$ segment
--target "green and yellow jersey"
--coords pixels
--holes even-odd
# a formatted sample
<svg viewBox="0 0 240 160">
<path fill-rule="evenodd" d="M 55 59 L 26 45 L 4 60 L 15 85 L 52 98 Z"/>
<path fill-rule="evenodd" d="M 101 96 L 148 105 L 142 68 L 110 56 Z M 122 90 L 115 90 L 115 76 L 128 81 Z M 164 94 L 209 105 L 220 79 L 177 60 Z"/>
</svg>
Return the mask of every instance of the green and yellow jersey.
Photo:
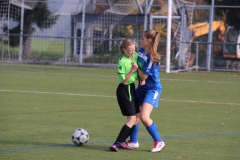
<svg viewBox="0 0 240 160">
<path fill-rule="evenodd" d="M 128 74 L 132 67 L 132 62 L 136 62 L 137 64 L 138 54 L 136 53 L 134 53 L 131 60 L 130 58 L 129 60 L 129 58 L 125 56 L 121 56 L 118 61 L 117 71 L 118 73 L 118 78 L 120 83 L 125 80 L 126 75 Z M 137 71 L 137 69 L 131 76 L 130 78 L 126 84 L 127 85 L 133 83 L 137 80 L 138 76 Z"/>
</svg>

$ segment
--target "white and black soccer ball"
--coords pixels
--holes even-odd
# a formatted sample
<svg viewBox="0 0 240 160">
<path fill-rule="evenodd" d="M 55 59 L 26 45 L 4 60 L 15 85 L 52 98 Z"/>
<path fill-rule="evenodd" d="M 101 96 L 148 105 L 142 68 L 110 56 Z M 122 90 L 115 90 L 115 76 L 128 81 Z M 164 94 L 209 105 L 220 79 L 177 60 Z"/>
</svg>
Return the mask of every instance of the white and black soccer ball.
<svg viewBox="0 0 240 160">
<path fill-rule="evenodd" d="M 83 145 L 83 144 L 87 143 L 89 139 L 89 135 L 87 131 L 86 130 L 82 128 L 79 128 L 75 130 L 72 132 L 72 142 L 77 146 Z"/>
</svg>

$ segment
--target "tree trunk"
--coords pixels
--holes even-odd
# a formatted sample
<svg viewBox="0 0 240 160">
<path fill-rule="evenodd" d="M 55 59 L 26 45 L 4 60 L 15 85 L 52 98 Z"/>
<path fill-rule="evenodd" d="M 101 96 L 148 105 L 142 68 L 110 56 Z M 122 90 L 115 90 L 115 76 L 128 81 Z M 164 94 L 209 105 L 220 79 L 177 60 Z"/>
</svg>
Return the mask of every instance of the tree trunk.
<svg viewBox="0 0 240 160">
<path fill-rule="evenodd" d="M 24 34 L 28 35 L 26 36 L 24 36 L 23 41 L 23 55 L 26 59 L 30 59 L 32 58 L 31 53 L 31 43 L 32 39 L 31 37 L 33 32 L 32 28 L 32 24 L 30 21 L 29 23 L 25 23 L 24 26 Z"/>
</svg>

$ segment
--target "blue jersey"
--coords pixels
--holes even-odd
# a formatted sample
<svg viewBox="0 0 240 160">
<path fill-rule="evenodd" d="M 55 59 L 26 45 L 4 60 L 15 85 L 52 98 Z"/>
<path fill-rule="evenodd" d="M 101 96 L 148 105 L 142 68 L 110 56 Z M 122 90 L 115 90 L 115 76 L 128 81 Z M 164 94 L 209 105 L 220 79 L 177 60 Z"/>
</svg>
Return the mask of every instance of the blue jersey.
<svg viewBox="0 0 240 160">
<path fill-rule="evenodd" d="M 160 63 L 156 62 L 152 62 L 150 57 L 150 53 L 147 53 L 145 56 L 144 53 L 145 49 L 144 48 L 140 48 L 139 52 L 138 61 L 138 65 L 141 69 L 144 74 L 148 75 L 148 79 L 147 77 L 145 85 L 142 86 L 138 85 L 139 89 L 144 90 L 155 90 L 160 92 L 161 93 L 162 88 L 161 83 L 159 78 L 160 74 Z"/>
<path fill-rule="evenodd" d="M 147 53 L 145 56 L 144 53 L 145 49 L 143 48 L 142 47 L 139 51 L 138 60 L 138 65 L 144 74 L 148 75 L 148 77 L 145 81 L 145 85 L 142 85 L 142 87 L 139 83 L 138 86 L 136 90 L 136 97 L 137 95 L 139 105 L 142 106 L 143 102 L 151 104 L 153 107 L 158 108 L 158 99 L 159 99 L 162 92 L 162 86 L 160 82 L 159 75 L 160 77 L 160 63 L 156 62 L 152 62 L 150 57 L 150 53 Z"/>
</svg>

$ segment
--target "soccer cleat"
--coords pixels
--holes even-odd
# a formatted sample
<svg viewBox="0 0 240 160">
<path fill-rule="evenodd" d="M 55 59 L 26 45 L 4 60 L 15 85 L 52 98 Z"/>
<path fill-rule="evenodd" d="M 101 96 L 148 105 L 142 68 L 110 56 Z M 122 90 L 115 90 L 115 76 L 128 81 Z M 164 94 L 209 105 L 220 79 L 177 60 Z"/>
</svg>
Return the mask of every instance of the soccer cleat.
<svg viewBox="0 0 240 160">
<path fill-rule="evenodd" d="M 132 142 L 129 140 L 128 143 L 129 146 L 133 148 L 138 148 L 139 146 L 138 140 L 136 143 Z"/>
<path fill-rule="evenodd" d="M 118 147 L 123 149 L 132 150 L 134 149 L 127 144 L 129 143 L 123 142 L 122 142 L 118 144 Z"/>
<path fill-rule="evenodd" d="M 113 145 L 108 148 L 112 151 L 113 151 L 117 152 L 118 150 L 118 144 L 114 143 Z"/>
<path fill-rule="evenodd" d="M 162 141 L 163 142 L 154 141 L 154 146 L 152 150 L 150 151 L 153 152 L 159 152 L 165 147 L 165 143 Z"/>
</svg>

